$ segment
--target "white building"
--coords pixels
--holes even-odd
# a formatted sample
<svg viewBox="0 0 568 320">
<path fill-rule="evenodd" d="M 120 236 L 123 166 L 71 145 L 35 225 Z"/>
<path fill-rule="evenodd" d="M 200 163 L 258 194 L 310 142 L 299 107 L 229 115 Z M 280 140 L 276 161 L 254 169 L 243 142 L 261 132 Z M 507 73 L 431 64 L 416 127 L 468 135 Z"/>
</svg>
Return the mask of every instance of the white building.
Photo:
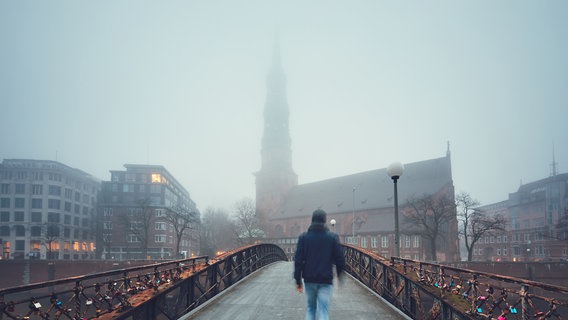
<svg viewBox="0 0 568 320">
<path fill-rule="evenodd" d="M 0 166 L 0 242 L 2 246 L 2 259 L 62 259 L 67 260 L 90 259 L 95 258 L 95 211 L 101 181 L 80 170 L 69 167 L 56 161 L 20 159 L 4 159 Z"/>
</svg>

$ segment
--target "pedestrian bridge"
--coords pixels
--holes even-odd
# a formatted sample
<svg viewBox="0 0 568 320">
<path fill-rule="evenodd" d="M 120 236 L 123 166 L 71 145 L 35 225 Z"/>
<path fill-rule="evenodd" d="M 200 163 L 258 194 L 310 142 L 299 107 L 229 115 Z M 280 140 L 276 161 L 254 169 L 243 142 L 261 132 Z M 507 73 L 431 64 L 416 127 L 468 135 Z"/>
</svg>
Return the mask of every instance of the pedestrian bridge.
<svg viewBox="0 0 568 320">
<path fill-rule="evenodd" d="M 258 244 L 236 249 L 212 260 L 204 256 L 69 278 L 9 288 L 0 289 L 0 319 L 125 319 L 130 320 L 219 319 L 302 319 L 305 308 L 304 296 L 296 292 L 292 274 L 293 263 L 287 261 L 282 248 L 272 244 Z M 348 275 L 342 283 L 335 285 L 330 309 L 331 317 L 338 319 L 528 319 L 566 318 L 568 314 L 568 289 L 562 287 L 435 264 L 392 257 L 388 259 L 354 246 L 343 245 Z"/>
<path fill-rule="evenodd" d="M 187 320 L 201 319 L 232 320 L 268 319 L 291 320 L 303 319 L 305 311 L 305 296 L 295 291 L 295 282 L 292 277 L 293 262 L 276 262 L 253 274 L 227 292 L 180 319 Z M 399 311 L 382 300 L 351 277 L 345 277 L 341 284 L 335 283 L 330 306 L 330 318 L 335 319 L 409 319 Z"/>
</svg>

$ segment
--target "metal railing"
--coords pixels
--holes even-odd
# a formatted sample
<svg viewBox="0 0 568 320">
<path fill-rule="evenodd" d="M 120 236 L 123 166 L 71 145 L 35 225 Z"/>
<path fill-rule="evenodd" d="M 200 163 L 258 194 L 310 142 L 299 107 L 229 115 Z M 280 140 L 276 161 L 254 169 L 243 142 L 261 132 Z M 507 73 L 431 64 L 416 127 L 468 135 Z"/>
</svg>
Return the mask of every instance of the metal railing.
<svg viewBox="0 0 568 320">
<path fill-rule="evenodd" d="M 568 288 L 531 281 L 418 261 L 393 257 L 389 259 L 355 246 L 343 245 L 348 272 L 366 286 L 413 319 L 500 319 L 498 320 L 564 318 L 568 317 Z"/>
<path fill-rule="evenodd" d="M 236 282 L 264 266 L 277 261 L 286 260 L 286 255 L 280 247 L 272 244 L 259 244 L 239 248 L 212 259 L 204 256 L 111 271 L 9 288 L 0 290 L 0 319 L 112 319 L 146 320 L 177 319 L 229 287 Z"/>
</svg>

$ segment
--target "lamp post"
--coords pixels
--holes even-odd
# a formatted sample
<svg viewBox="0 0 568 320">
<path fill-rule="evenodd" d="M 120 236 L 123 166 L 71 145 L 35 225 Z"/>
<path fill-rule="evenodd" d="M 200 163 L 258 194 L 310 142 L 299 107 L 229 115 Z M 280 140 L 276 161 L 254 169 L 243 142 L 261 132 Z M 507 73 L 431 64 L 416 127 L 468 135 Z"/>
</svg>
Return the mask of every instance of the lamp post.
<svg viewBox="0 0 568 320">
<path fill-rule="evenodd" d="M 398 162 L 394 162 L 388 166 L 387 170 L 387 174 L 392 178 L 394 185 L 394 219 L 395 237 L 395 241 L 394 254 L 396 257 L 400 257 L 400 248 L 399 243 L 400 239 L 399 228 L 398 203 L 397 184 L 398 179 L 402 176 L 404 169 L 403 163 Z"/>
<path fill-rule="evenodd" d="M 352 239 L 351 244 L 354 244 L 355 240 L 355 199 L 354 201 L 355 196 L 355 192 L 356 188 L 354 187 L 353 186 L 352 193 Z"/>
<path fill-rule="evenodd" d="M 331 219 L 330 222 L 330 223 L 332 226 L 333 231 L 335 234 L 335 229 L 336 221 L 335 219 Z"/>
</svg>

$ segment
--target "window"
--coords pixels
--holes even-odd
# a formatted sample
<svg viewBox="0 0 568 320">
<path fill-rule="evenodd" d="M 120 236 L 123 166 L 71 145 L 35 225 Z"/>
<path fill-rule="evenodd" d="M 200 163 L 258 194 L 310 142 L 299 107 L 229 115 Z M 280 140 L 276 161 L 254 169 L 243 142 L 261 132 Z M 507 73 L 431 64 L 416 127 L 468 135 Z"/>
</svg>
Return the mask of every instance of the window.
<svg viewBox="0 0 568 320">
<path fill-rule="evenodd" d="M 411 241 L 410 236 L 406 235 L 404 236 L 405 238 L 405 248 L 410 248 L 410 245 Z"/>
<path fill-rule="evenodd" d="M 51 209 L 60 209 L 60 200 L 54 199 L 48 199 L 48 208 Z"/>
<path fill-rule="evenodd" d="M 24 212 L 22 211 L 17 211 L 19 212 L 15 212 L 15 216 L 14 221 L 18 222 L 22 222 L 25 221 Z"/>
<path fill-rule="evenodd" d="M 0 207 L 3 208 L 10 208 L 10 198 L 1 198 L 0 201 Z"/>
<path fill-rule="evenodd" d="M 504 256 L 508 255 L 508 251 L 507 247 L 505 247 L 502 249 L 502 253 Z"/>
<path fill-rule="evenodd" d="M 103 215 L 106 216 L 110 217 L 113 216 L 113 209 L 111 208 L 104 208 L 103 211 Z"/>
<path fill-rule="evenodd" d="M 500 256 L 501 254 L 501 248 L 497 248 L 497 255 Z"/>
<path fill-rule="evenodd" d="M 372 236 L 371 239 L 371 247 L 373 248 L 377 248 L 378 243 L 377 242 L 377 238 L 376 236 Z"/>
<path fill-rule="evenodd" d="M 23 251 L 25 248 L 25 240 L 16 240 L 15 243 L 15 250 L 18 251 Z"/>
<path fill-rule="evenodd" d="M 36 251 L 40 250 L 41 246 L 41 242 L 37 240 L 33 240 L 35 241 L 30 241 L 30 250 Z"/>
<path fill-rule="evenodd" d="M 3 211 L 5 212 L 0 212 L 0 222 L 9 222 L 10 220 L 10 212 Z"/>
<path fill-rule="evenodd" d="M 49 185 L 48 190 L 48 194 L 51 195 L 56 196 L 60 196 L 61 194 L 61 186 Z"/>
<path fill-rule="evenodd" d="M 161 217 L 165 216 L 165 209 L 155 209 L 155 213 L 156 217 Z"/>
<path fill-rule="evenodd" d="M 105 221 L 103 225 L 103 228 L 106 230 L 112 230 L 113 227 L 112 222 L 108 221 Z"/>
<path fill-rule="evenodd" d="M 34 209 L 41 209 L 42 207 L 42 199 L 32 198 L 31 207 Z"/>
<path fill-rule="evenodd" d="M 0 226 L 0 236 L 10 236 L 10 227 L 6 226 Z"/>
<path fill-rule="evenodd" d="M 18 194 L 25 194 L 25 184 L 16 184 L 15 187 L 15 193 Z"/>
<path fill-rule="evenodd" d="M 363 248 L 367 248 L 367 237 L 362 237 L 361 240 L 361 245 Z"/>
<path fill-rule="evenodd" d="M 79 192 L 75 192 L 75 200 L 76 202 L 80 202 L 81 197 L 81 193 Z"/>
<path fill-rule="evenodd" d="M 389 246 L 389 240 L 388 236 L 382 236 L 381 239 L 381 247 L 384 248 L 388 248 Z"/>
<path fill-rule="evenodd" d="M 24 208 L 25 203 L 25 199 L 23 198 L 15 198 L 15 208 Z"/>
<path fill-rule="evenodd" d="M 413 236 L 413 247 L 415 248 L 419 248 L 420 244 L 420 237 L 418 236 Z"/>
<path fill-rule="evenodd" d="M 32 212 L 31 215 L 31 222 L 42 222 L 42 213 L 40 212 Z"/>
<path fill-rule="evenodd" d="M 65 202 L 64 205 L 64 210 L 67 212 L 71 212 L 71 210 L 72 204 L 69 202 Z"/>
<path fill-rule="evenodd" d="M 66 214 L 65 216 L 64 214 L 64 224 L 71 224 L 71 216 Z"/>
<path fill-rule="evenodd" d="M 35 195 L 42 195 L 43 188 L 42 187 L 44 186 L 35 184 L 33 185 L 32 186 L 32 194 Z"/>
<path fill-rule="evenodd" d="M 70 238 L 70 235 L 71 233 L 69 228 L 64 228 L 64 238 Z"/>
<path fill-rule="evenodd" d="M 155 230 L 166 230 L 166 223 L 164 222 L 156 222 L 155 225 Z"/>
<path fill-rule="evenodd" d="M 130 234 L 129 236 L 128 234 L 127 241 L 130 242 L 141 242 L 141 239 L 136 235 Z"/>
<path fill-rule="evenodd" d="M 59 226 L 55 225 L 48 225 L 47 230 L 47 237 L 59 237 L 60 235 L 60 231 Z"/>
<path fill-rule="evenodd" d="M 79 226 L 80 222 L 80 218 L 78 217 L 74 217 L 74 223 L 72 223 L 76 226 Z"/>
<path fill-rule="evenodd" d="M 10 192 L 10 187 L 9 189 L 10 185 L 8 184 L 1 184 L 0 189 L 0 193 L 3 194 L 9 194 Z"/>
<path fill-rule="evenodd" d="M 72 200 L 72 197 L 73 193 L 72 189 L 66 188 L 65 191 L 65 199 Z"/>
<path fill-rule="evenodd" d="M 48 215 L 48 222 L 59 223 L 60 221 L 60 215 L 59 213 L 49 212 Z"/>
<path fill-rule="evenodd" d="M 155 235 L 155 242 L 158 243 L 165 243 L 166 241 L 166 236 L 164 235 Z"/>
<path fill-rule="evenodd" d="M 152 174 L 151 175 L 151 182 L 154 183 L 160 183 L 162 182 L 162 178 L 160 174 L 158 173 L 154 173 Z"/>
<path fill-rule="evenodd" d="M 524 236 L 524 240 L 528 242 L 529 240 L 530 242 L 530 233 L 525 233 Z"/>
<path fill-rule="evenodd" d="M 23 225 L 18 225 L 14 226 L 15 231 L 15 235 L 18 236 L 25 236 L 25 229 Z"/>
</svg>

